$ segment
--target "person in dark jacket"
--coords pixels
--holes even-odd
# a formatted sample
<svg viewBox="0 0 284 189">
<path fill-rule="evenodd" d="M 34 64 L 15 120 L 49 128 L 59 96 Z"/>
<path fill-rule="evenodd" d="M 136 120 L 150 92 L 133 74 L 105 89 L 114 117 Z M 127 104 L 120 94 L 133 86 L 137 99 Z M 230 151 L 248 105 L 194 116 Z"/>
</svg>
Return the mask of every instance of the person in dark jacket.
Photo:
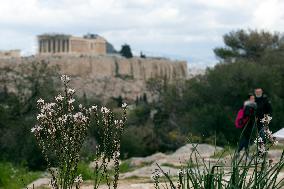
<svg viewBox="0 0 284 189">
<path fill-rule="evenodd" d="M 257 121 L 257 128 L 260 136 L 264 142 L 265 144 L 265 137 L 263 129 L 263 124 L 261 123 L 261 119 L 263 119 L 265 114 L 267 114 L 270 116 L 272 116 L 272 108 L 271 103 L 268 98 L 267 95 L 264 94 L 262 88 L 256 88 L 254 92 L 255 92 L 255 101 L 257 105 L 256 115 Z"/>
<path fill-rule="evenodd" d="M 255 97 L 251 92 L 248 96 L 248 101 L 247 99 L 244 103 L 244 119 L 248 118 L 248 120 L 246 124 L 243 128 L 238 150 L 238 154 L 244 147 L 247 158 L 249 155 L 249 145 L 253 129 L 253 128 L 255 124 L 255 118 L 256 114 L 257 106 L 255 102 Z"/>
</svg>

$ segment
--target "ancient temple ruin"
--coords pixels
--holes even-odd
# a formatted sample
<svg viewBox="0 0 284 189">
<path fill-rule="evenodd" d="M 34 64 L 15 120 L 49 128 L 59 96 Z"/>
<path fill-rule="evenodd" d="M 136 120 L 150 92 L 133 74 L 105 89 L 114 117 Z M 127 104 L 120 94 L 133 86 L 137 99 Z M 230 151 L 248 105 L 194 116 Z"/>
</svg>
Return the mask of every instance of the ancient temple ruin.
<svg viewBox="0 0 284 189">
<path fill-rule="evenodd" d="M 94 34 L 88 34 L 82 37 L 78 37 L 64 34 L 44 34 L 38 36 L 38 54 L 43 55 L 49 55 L 53 54 L 62 55 L 74 54 L 81 55 L 102 55 L 106 54 L 106 48 L 107 44 L 106 40 L 102 37 L 98 35 Z"/>
</svg>

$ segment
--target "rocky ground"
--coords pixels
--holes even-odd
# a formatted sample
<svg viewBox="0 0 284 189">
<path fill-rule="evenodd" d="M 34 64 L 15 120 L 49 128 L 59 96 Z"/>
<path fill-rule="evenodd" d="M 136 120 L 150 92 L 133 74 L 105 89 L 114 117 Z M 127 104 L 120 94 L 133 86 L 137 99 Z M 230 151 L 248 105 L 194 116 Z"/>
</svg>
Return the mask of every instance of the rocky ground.
<svg viewBox="0 0 284 189">
<path fill-rule="evenodd" d="M 193 144 L 188 144 L 178 149 L 175 153 L 169 154 L 157 153 L 147 157 L 139 157 L 131 158 L 123 162 L 128 164 L 131 169 L 127 172 L 121 173 L 119 183 L 119 189 L 150 189 L 155 188 L 152 179 L 151 181 L 151 176 L 154 171 L 158 169 L 157 163 L 165 172 L 172 176 L 177 176 L 177 173 L 181 167 L 185 166 L 188 161 L 191 154 L 195 145 Z M 211 164 L 212 165 L 218 161 L 224 164 L 230 164 L 231 154 L 222 154 L 223 150 L 222 148 L 206 144 L 199 144 L 196 148 L 199 153 L 198 157 L 196 158 L 199 162 L 203 161 L 207 165 Z M 32 188 L 33 184 L 36 189 L 48 188 L 49 178 L 40 178 L 32 183 L 27 187 Z M 279 149 L 270 150 L 268 156 L 273 162 L 277 162 L 281 156 L 282 151 L 280 147 Z M 85 181 L 82 187 L 84 189 L 92 189 L 93 187 L 91 181 Z M 279 179 L 284 178 L 284 172 L 280 172 Z M 106 184 L 100 187 L 101 189 L 107 188 Z M 92 162 L 89 167 L 93 167 Z M 223 158 L 219 158 L 221 154 Z M 202 165 L 199 169 L 203 169 Z"/>
</svg>

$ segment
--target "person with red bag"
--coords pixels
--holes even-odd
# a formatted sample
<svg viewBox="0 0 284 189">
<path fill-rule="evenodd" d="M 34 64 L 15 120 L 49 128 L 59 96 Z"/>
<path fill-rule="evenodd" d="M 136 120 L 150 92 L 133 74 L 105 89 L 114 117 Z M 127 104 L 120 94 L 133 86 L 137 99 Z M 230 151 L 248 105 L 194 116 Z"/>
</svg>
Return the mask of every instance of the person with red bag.
<svg viewBox="0 0 284 189">
<path fill-rule="evenodd" d="M 255 125 L 256 118 L 256 113 L 257 105 L 255 102 L 255 98 L 254 94 L 249 93 L 248 96 L 248 98 L 244 103 L 243 107 L 239 110 L 238 115 L 235 121 L 235 124 L 237 128 L 241 128 L 242 129 L 242 133 L 240 139 L 238 150 L 238 155 L 242 149 L 245 148 L 245 152 L 247 157 L 249 157 L 249 146 L 252 133 L 254 125 Z"/>
</svg>

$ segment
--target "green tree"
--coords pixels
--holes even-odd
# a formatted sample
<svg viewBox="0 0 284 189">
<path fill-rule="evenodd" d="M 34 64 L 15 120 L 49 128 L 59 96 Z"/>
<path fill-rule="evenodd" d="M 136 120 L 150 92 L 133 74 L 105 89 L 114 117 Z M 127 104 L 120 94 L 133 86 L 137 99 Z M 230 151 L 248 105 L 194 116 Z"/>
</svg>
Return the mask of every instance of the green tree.
<svg viewBox="0 0 284 189">
<path fill-rule="evenodd" d="M 122 44 L 122 47 L 120 51 L 120 54 L 124 57 L 128 58 L 132 58 L 133 56 L 130 46 L 128 44 L 124 44 L 123 46 Z"/>
<path fill-rule="evenodd" d="M 234 125 L 234 120 L 238 110 L 242 107 L 248 93 L 253 91 L 256 87 L 262 87 L 271 100 L 273 108 L 273 120 L 270 126 L 272 131 L 280 129 L 284 120 L 282 115 L 284 110 L 283 96 L 284 68 L 284 51 L 281 46 L 276 48 L 266 48 L 264 51 L 257 56 L 253 53 L 244 57 L 234 56 L 235 59 L 234 64 L 226 60 L 221 64 L 217 64 L 215 67 L 207 69 L 204 75 L 200 75 L 188 80 L 180 87 L 176 84 L 158 85 L 153 80 L 149 89 L 156 89 L 153 91 L 159 91 L 159 100 L 154 106 L 158 111 L 154 118 L 155 129 L 158 137 L 162 140 L 160 147 L 172 145 L 173 143 L 166 134 L 174 132 L 184 135 L 191 135 L 190 139 L 200 137 L 202 142 L 212 142 L 216 139 L 217 145 L 224 145 L 229 144 L 236 145 L 239 138 L 240 130 L 236 129 Z M 274 34 L 266 34 L 271 37 Z M 176 93 L 179 89 L 182 93 Z M 255 61 L 257 58 L 257 65 Z"/>
<path fill-rule="evenodd" d="M 36 169 L 44 167 L 44 162 L 39 149 L 35 142 L 34 138 L 30 132 L 35 123 L 36 101 L 41 97 L 52 98 L 52 95 L 56 92 L 54 77 L 57 72 L 57 68 L 49 65 L 45 62 L 34 62 L 32 63 L 19 65 L 18 69 L 2 68 L 0 70 L 1 74 L 6 75 L 5 80 L 0 81 L 6 83 L 6 85 L 14 86 L 15 92 L 10 92 L 6 90 L 2 90 L 0 97 L 0 160 L 10 161 L 16 163 L 25 163 L 29 168 Z"/>
<path fill-rule="evenodd" d="M 214 52 L 217 57 L 224 61 L 230 61 L 228 62 L 236 61 L 236 59 L 250 59 L 256 61 L 262 56 L 264 52 L 269 51 L 274 51 L 283 48 L 283 44 L 281 41 L 281 35 L 278 33 L 271 33 L 267 31 L 261 30 L 262 31 L 254 30 L 247 30 L 240 29 L 242 30 L 233 31 L 223 36 L 223 40 L 225 44 L 225 47 L 218 47 L 214 49 Z"/>
</svg>

